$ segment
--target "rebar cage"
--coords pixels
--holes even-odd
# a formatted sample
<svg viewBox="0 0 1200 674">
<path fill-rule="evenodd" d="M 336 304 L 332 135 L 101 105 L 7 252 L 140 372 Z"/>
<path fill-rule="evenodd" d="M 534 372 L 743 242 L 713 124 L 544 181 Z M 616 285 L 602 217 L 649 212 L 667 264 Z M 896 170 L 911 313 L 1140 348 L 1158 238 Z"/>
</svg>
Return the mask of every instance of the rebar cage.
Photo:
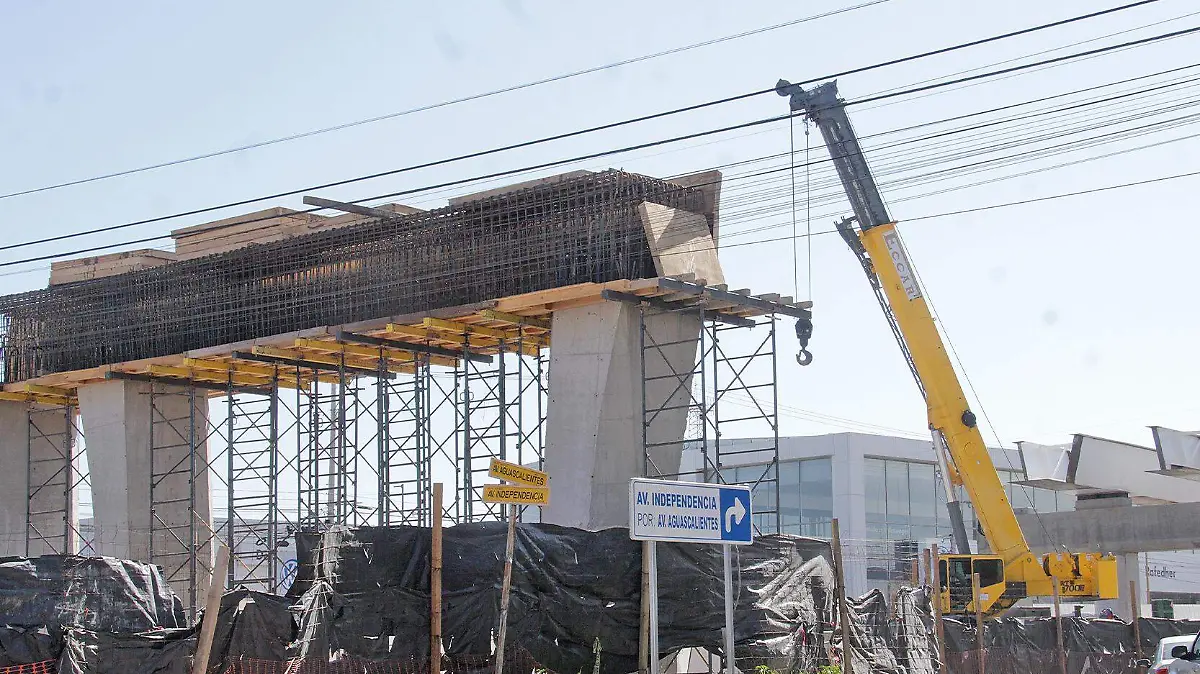
<svg viewBox="0 0 1200 674">
<path fill-rule="evenodd" d="M 442 209 L 379 219 L 159 266 L 0 298 L 0 345 L 4 350 L 0 382 L 13 383 L 49 374 L 167 355 L 326 325 L 335 325 L 455 306 L 580 283 L 655 277 L 655 268 L 637 206 L 645 200 L 702 214 L 706 200 L 700 190 L 649 177 L 617 171 L 604 171 L 458 203 Z"/>
</svg>

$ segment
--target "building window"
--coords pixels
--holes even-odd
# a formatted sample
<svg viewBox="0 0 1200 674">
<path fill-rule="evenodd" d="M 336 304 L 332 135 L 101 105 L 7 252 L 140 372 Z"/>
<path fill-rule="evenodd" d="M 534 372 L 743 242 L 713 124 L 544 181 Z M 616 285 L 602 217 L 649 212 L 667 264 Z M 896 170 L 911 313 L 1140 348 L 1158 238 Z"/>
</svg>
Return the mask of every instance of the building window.
<svg viewBox="0 0 1200 674">
<path fill-rule="evenodd" d="M 773 513 L 777 492 L 779 496 L 779 510 L 781 533 L 826 538 L 832 536 L 833 499 L 832 460 L 828 457 L 780 462 L 778 486 L 762 480 L 769 479 L 771 471 L 765 465 L 743 466 L 725 470 L 729 482 L 750 485 L 762 481 L 753 492 L 755 516 L 755 525 L 764 533 L 774 532 L 775 526 Z"/>
<path fill-rule="evenodd" d="M 806 536 L 828 538 L 832 536 L 833 502 L 833 486 L 832 461 L 829 457 L 795 462 L 799 469 L 799 490 L 801 506 L 800 528 L 798 534 Z"/>
</svg>

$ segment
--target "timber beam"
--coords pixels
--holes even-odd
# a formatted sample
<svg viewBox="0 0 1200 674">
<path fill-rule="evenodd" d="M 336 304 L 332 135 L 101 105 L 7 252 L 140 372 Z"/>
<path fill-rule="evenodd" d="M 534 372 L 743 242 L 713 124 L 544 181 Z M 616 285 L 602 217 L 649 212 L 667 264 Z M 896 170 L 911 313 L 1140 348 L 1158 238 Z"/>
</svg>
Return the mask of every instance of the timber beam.
<svg viewBox="0 0 1200 674">
<path fill-rule="evenodd" d="M 491 356 L 445 348 L 427 344 L 419 344 L 355 333 L 339 331 L 334 338 L 339 342 L 350 342 L 391 348 L 409 351 L 415 353 L 444 356 L 451 358 L 470 360 L 474 362 L 490 363 L 494 360 Z"/>
</svg>

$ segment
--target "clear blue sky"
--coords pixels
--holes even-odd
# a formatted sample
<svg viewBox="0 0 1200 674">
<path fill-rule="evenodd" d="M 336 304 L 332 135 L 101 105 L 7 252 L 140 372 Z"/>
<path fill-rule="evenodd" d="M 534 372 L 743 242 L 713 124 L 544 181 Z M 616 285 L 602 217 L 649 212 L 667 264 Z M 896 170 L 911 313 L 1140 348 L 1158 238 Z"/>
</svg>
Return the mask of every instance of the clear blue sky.
<svg viewBox="0 0 1200 674">
<path fill-rule="evenodd" d="M 510 1 L 493 3 L 294 2 L 124 3 L 3 3 L 0 24 L 0 194 L 159 162 L 427 104 L 709 39 L 853 4 L 851 0 L 800 3 L 656 2 L 559 3 Z M 1192 347 L 1200 322 L 1194 307 L 1195 253 L 1200 247 L 1193 200 L 1200 178 L 901 226 L 912 255 L 1001 439 L 1055 442 L 1082 431 L 1149 444 L 1148 424 L 1200 429 L 1200 360 Z M 781 77 L 798 80 L 1110 6 L 1096 1 L 977 3 L 895 0 L 839 16 L 521 91 L 261 149 L 77 187 L 0 200 L 0 245 L 132 220 L 364 174 L 767 87 Z M 924 408 L 857 265 L 837 236 L 812 239 L 816 364 L 802 370 L 789 361 L 795 343 L 787 339 L 780 371 L 785 433 L 819 433 L 846 429 L 802 419 L 796 408 L 923 434 Z M 939 195 L 904 198 L 1197 132 L 1182 126 L 1138 138 L 917 187 L 884 187 L 898 220 L 1200 169 L 1199 142 L 1191 140 Z M 851 113 L 861 136 L 1192 63 L 1200 52 L 1200 37 L 1191 37 Z M 843 78 L 842 93 L 853 98 L 1122 31 L 1131 31 L 1038 58 L 1200 25 L 1195 2 L 1164 0 L 1152 6 L 964 52 Z M 785 113 L 786 102 L 772 95 L 563 142 L 322 192 L 325 197 L 352 199 Z M 777 125 L 583 164 L 669 176 L 788 150 L 788 127 Z M 792 294 L 794 257 L 787 241 L 727 248 L 721 257 L 731 286 Z M 731 217 L 721 232 L 729 243 L 791 235 L 791 213 L 777 208 L 764 217 Z M 239 210 L 74 240 L 72 246 L 103 245 L 231 215 Z M 42 287 L 48 275 L 43 262 L 30 273 L 0 275 L 2 293 Z M 750 185 L 726 184 L 730 213 L 752 208 L 758 196 Z M 813 206 L 813 229 L 827 229 L 841 205 Z M 67 249 L 62 243 L 0 253 L 0 261 Z M 800 296 L 807 296 L 807 243 L 799 243 Z M 1144 101 L 1133 98 L 1117 111 L 1136 124 Z M 437 206 L 453 191 L 409 199 L 415 206 Z M 922 144 L 922 153 L 949 152 L 949 141 Z M 878 169 L 889 164 L 882 150 L 872 156 Z"/>
</svg>

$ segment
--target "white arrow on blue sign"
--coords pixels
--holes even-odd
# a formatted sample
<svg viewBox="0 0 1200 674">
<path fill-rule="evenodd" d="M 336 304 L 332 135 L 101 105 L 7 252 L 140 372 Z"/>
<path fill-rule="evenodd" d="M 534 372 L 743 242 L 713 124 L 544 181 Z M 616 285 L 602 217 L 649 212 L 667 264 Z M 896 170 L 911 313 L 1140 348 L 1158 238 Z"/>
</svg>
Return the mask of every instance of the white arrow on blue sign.
<svg viewBox="0 0 1200 674">
<path fill-rule="evenodd" d="M 635 540 L 745 545 L 753 543 L 751 491 L 747 486 L 668 481 L 634 478 L 630 485 L 630 536 Z"/>
</svg>

